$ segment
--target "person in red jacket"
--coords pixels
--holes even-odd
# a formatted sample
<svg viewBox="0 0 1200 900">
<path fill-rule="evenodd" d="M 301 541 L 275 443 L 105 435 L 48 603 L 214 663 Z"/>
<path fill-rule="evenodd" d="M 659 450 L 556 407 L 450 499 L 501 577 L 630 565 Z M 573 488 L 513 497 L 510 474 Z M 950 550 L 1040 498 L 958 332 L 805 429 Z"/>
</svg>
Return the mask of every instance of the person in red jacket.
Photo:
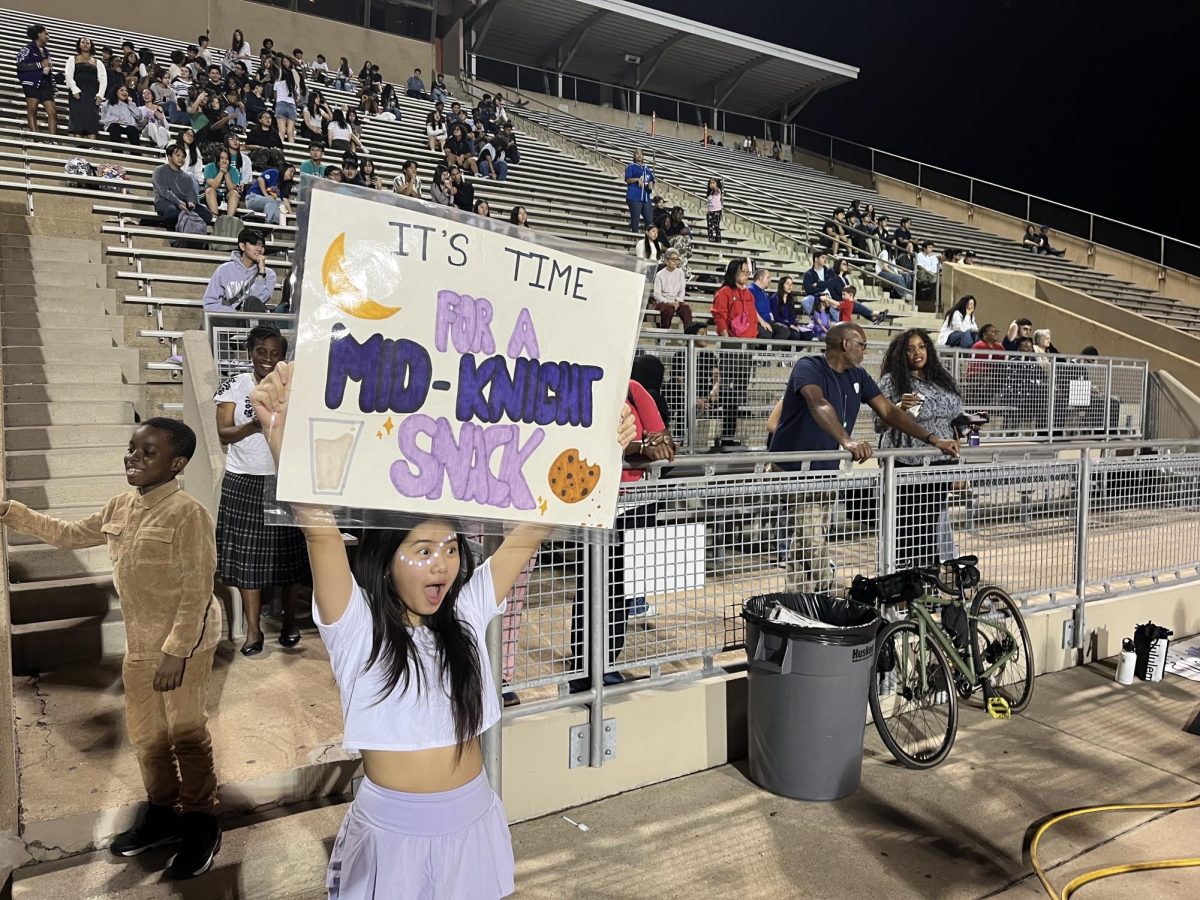
<svg viewBox="0 0 1200 900">
<path fill-rule="evenodd" d="M 743 257 L 730 260 L 724 275 L 723 285 L 716 293 L 712 306 L 712 314 L 718 335 L 723 337 L 754 338 L 758 337 L 758 319 L 753 297 L 748 288 L 751 272 L 749 260 Z M 744 400 L 749 379 L 751 362 L 750 347 L 744 344 L 729 344 L 721 352 L 720 374 L 723 383 L 722 400 L 722 431 L 719 447 L 739 446 L 736 435 L 739 408 Z"/>
</svg>

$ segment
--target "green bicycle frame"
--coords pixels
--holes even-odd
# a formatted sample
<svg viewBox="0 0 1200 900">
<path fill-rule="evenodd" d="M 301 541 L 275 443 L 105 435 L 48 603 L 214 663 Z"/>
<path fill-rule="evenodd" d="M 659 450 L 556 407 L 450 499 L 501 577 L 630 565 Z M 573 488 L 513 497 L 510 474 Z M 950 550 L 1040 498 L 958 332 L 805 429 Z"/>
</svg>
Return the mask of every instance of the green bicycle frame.
<svg viewBox="0 0 1200 900">
<path fill-rule="evenodd" d="M 968 653 L 965 660 L 957 651 L 948 635 L 933 619 L 930 606 L 964 605 L 959 599 L 932 594 L 927 594 L 909 603 L 910 611 L 908 618 L 917 620 L 919 642 L 929 633 L 947 655 L 952 665 L 967 678 L 971 687 L 977 687 L 1016 655 L 1016 643 L 1014 639 L 1014 649 L 1004 654 L 990 666 L 976 676 L 972 654 Z M 927 671 L 922 658 L 921 665 L 921 687 L 923 691 L 928 690 Z M 981 619 L 967 614 L 968 629 Z M 1009 638 L 1013 637 L 1006 627 L 990 622 L 1004 632 Z"/>
</svg>

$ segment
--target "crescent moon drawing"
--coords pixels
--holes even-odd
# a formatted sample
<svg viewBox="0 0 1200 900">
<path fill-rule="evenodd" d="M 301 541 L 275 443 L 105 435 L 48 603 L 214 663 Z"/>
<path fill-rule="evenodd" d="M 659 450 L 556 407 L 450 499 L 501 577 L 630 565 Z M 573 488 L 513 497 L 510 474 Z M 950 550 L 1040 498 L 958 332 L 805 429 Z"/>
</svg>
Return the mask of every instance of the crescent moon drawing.
<svg viewBox="0 0 1200 900">
<path fill-rule="evenodd" d="M 401 307 L 385 306 L 367 297 L 353 282 L 345 269 L 345 251 L 346 235 L 344 232 L 332 241 L 324 257 L 322 269 L 323 283 L 326 293 L 339 309 L 348 315 L 362 319 L 379 320 L 387 318 L 400 311 Z"/>
</svg>

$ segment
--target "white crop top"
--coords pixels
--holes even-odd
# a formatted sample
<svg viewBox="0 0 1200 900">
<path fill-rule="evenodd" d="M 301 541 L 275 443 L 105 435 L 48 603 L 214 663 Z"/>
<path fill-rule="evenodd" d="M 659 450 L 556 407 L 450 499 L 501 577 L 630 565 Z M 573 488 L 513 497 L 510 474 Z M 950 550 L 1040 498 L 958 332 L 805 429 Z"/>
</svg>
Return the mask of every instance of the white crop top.
<svg viewBox="0 0 1200 900">
<path fill-rule="evenodd" d="M 388 695 L 380 699 L 380 689 L 384 682 L 384 669 L 379 661 L 369 669 L 364 669 L 371 652 L 372 620 L 365 593 L 354 581 L 346 612 L 332 625 L 322 622 L 315 602 L 312 615 L 330 655 L 330 662 L 339 690 L 344 720 L 343 748 L 348 751 L 371 750 L 411 751 L 453 746 L 456 741 L 452 708 L 447 688 L 438 671 L 434 635 L 425 627 L 414 629 L 413 635 L 423 673 L 420 694 L 413 678 L 405 690 L 403 681 Z M 503 613 L 506 603 L 497 606 L 489 560 L 477 567 L 469 581 L 463 586 L 456 602 L 456 614 L 474 633 L 482 671 L 483 705 L 482 733 L 500 720 L 500 708 L 485 642 L 485 631 L 491 619 Z"/>
</svg>

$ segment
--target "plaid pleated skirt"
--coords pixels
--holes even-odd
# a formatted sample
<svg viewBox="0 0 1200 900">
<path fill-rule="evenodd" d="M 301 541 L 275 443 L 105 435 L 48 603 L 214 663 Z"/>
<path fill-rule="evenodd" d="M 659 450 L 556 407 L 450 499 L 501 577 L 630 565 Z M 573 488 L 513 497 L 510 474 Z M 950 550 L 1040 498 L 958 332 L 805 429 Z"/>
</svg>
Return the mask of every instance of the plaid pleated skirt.
<svg viewBox="0 0 1200 900">
<path fill-rule="evenodd" d="M 239 588 L 254 589 L 309 582 L 310 572 L 305 541 L 299 528 L 265 525 L 263 512 L 265 476 L 226 472 L 223 479 L 216 531 L 218 559 L 217 575 L 225 584 Z"/>
</svg>

